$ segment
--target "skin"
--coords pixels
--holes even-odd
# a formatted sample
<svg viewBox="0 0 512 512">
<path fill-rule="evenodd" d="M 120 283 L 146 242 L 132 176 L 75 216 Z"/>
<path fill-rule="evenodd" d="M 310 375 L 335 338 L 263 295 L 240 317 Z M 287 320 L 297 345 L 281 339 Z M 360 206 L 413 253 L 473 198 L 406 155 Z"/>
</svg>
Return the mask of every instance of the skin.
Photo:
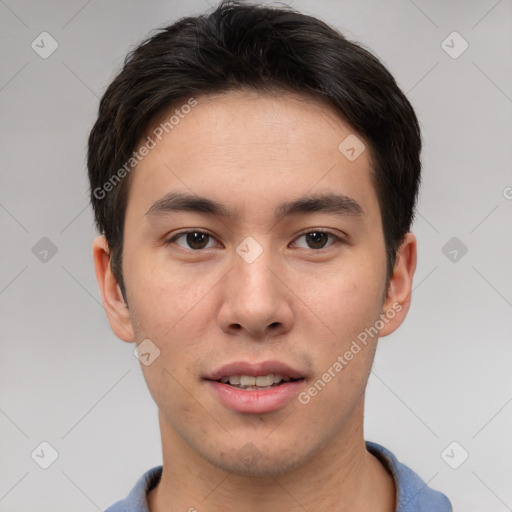
<svg viewBox="0 0 512 512">
<path fill-rule="evenodd" d="M 280 360 L 308 375 L 300 391 L 308 390 L 349 347 L 359 334 L 399 303 L 402 307 L 380 330 L 380 338 L 391 333 L 403 322 L 410 305 L 411 286 L 416 265 L 416 238 L 409 232 L 398 252 L 392 278 L 387 289 L 385 250 L 379 205 L 370 177 L 371 156 L 368 148 L 354 161 L 349 161 L 337 147 L 353 130 L 326 103 L 300 94 L 238 91 L 219 95 L 197 96 L 198 105 L 141 161 L 133 172 L 126 213 L 123 271 L 128 301 L 127 308 L 111 270 L 108 246 L 102 235 L 94 241 L 93 251 L 96 273 L 110 327 L 119 338 L 133 344 L 148 338 L 160 349 L 160 355 L 150 366 L 140 365 L 149 389 L 159 409 L 164 468 L 160 484 L 148 496 L 150 512 L 197 509 L 202 511 L 365 511 L 390 512 L 396 509 L 394 480 L 379 461 L 365 449 L 363 434 L 364 393 L 376 349 L 377 335 L 305 406 L 295 398 L 278 411 L 262 414 L 243 414 L 223 407 L 200 376 L 231 361 Z M 315 213 L 295 215 L 276 222 L 273 216 L 275 205 L 310 193 L 334 191 L 349 196 L 362 205 L 363 217 Z M 144 215 L 153 203 L 171 191 L 187 192 L 211 198 L 237 211 L 239 216 L 232 220 L 191 212 L 172 213 L 154 220 Z M 185 235 L 166 247 L 165 241 L 182 229 L 196 229 L 212 235 L 199 250 L 189 246 Z M 249 235 L 261 245 L 263 253 L 250 264 L 238 255 L 235 248 Z M 317 249 L 302 231 L 328 230 L 343 241 L 330 237 Z M 250 441 L 258 460 L 248 467 L 237 454 Z"/>
</svg>

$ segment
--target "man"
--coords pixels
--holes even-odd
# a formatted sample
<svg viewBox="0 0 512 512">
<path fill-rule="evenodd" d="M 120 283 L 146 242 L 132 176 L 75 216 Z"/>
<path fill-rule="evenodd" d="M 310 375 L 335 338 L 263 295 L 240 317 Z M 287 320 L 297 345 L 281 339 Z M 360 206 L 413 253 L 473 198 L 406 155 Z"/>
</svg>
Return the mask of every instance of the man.
<svg viewBox="0 0 512 512">
<path fill-rule="evenodd" d="M 416 260 L 416 239 L 410 231 L 420 179 L 421 136 L 415 112 L 389 73 L 375 57 L 317 19 L 289 10 L 223 1 L 211 15 L 186 18 L 162 30 L 134 50 L 100 102 L 99 115 L 90 135 L 88 161 L 92 204 L 100 233 L 93 246 L 96 273 L 111 328 L 120 339 L 137 345 L 145 380 L 158 407 L 164 463 L 145 472 L 126 499 L 112 505 L 107 512 L 226 511 L 452 511 L 448 498 L 430 488 L 387 449 L 363 438 L 364 394 L 378 340 L 397 329 L 408 312 Z"/>
</svg>

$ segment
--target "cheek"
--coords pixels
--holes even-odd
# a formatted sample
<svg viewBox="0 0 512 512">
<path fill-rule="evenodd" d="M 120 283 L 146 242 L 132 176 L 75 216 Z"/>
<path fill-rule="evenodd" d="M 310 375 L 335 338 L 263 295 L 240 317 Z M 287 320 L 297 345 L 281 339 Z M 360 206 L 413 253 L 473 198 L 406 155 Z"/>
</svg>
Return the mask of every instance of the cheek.
<svg viewBox="0 0 512 512">
<path fill-rule="evenodd" d="M 160 261 L 151 265 L 146 262 L 139 260 L 127 265 L 127 284 L 133 291 L 132 297 L 128 297 L 134 315 L 141 330 L 141 335 L 155 338 L 155 342 L 168 342 L 177 337 L 181 340 L 183 334 L 197 334 L 197 330 L 201 328 L 201 324 L 198 320 L 198 315 L 205 317 L 205 307 L 208 307 L 208 296 L 221 276 L 216 273 L 189 268 L 179 268 L 168 261 Z M 134 269 L 130 274 L 129 269 Z"/>
<path fill-rule="evenodd" d="M 366 256 L 360 253 L 354 254 L 353 261 L 346 260 L 338 269 L 323 276 L 321 280 L 312 276 L 302 280 L 299 289 L 307 304 L 330 329 L 334 343 L 346 340 L 348 336 L 355 335 L 377 319 L 380 313 L 381 299 L 384 287 L 383 265 L 378 265 L 372 256 Z"/>
<path fill-rule="evenodd" d="M 168 264 L 154 267 L 160 270 L 154 270 L 140 262 L 137 268 L 150 270 L 131 275 L 130 283 L 134 291 L 134 296 L 130 306 L 132 320 L 138 340 L 148 338 L 159 348 L 159 357 L 149 366 L 141 366 L 149 389 L 157 404 L 166 404 L 179 414 L 185 416 L 189 413 L 182 386 L 190 389 L 197 377 L 196 362 L 202 360 L 208 334 L 211 330 L 211 320 L 214 314 L 211 301 L 212 289 L 218 281 L 220 277 L 211 276 L 206 272 L 179 272 Z"/>
<path fill-rule="evenodd" d="M 316 342 L 314 346 L 315 366 L 314 374 L 303 398 L 309 403 L 303 407 L 325 417 L 323 428 L 334 428 L 347 419 L 357 405 L 366 385 L 375 354 L 377 338 L 371 329 L 379 318 L 380 310 L 380 297 L 382 293 L 382 277 L 378 274 L 373 275 L 370 267 L 366 267 L 367 271 L 345 273 L 337 278 L 329 280 L 328 291 L 316 295 L 315 310 L 322 321 L 309 326 L 309 336 Z M 322 328 L 323 335 L 319 336 L 319 325 L 326 325 L 328 329 Z M 331 411 L 327 418 L 324 411 Z"/>
<path fill-rule="evenodd" d="M 384 282 L 378 266 L 372 258 L 359 257 L 357 264 L 331 277 L 326 284 L 326 289 L 321 293 L 317 290 L 314 309 L 322 321 L 309 326 L 308 335 L 316 341 L 315 346 L 315 375 L 305 399 L 311 398 L 311 407 L 317 410 L 319 414 L 326 410 L 332 411 L 331 422 L 335 423 L 343 420 L 348 411 L 353 409 L 364 391 L 375 354 L 377 335 L 372 329 L 380 314 L 380 303 Z"/>
</svg>

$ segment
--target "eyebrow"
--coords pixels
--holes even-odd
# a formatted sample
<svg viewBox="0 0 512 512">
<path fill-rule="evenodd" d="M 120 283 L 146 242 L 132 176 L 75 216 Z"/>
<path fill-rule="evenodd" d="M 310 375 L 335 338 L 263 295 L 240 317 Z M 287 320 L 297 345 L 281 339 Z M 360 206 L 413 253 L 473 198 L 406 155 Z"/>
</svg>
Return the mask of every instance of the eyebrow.
<svg viewBox="0 0 512 512">
<path fill-rule="evenodd" d="M 303 196 L 297 199 L 279 204 L 275 210 L 274 216 L 277 221 L 285 217 L 293 215 L 312 213 L 323 213 L 343 216 L 364 217 L 364 211 L 358 202 L 346 195 L 334 193 L 326 193 Z M 152 205 L 145 215 L 151 218 L 161 217 L 173 212 L 190 212 L 216 216 L 228 219 L 234 219 L 238 216 L 236 211 L 214 200 L 200 196 L 177 192 L 170 192 Z"/>
</svg>

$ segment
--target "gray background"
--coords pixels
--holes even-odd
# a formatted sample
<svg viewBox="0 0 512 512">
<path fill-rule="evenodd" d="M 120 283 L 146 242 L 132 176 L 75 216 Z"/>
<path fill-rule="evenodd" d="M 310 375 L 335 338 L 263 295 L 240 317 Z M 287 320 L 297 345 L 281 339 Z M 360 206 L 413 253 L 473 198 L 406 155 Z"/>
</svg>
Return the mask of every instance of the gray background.
<svg viewBox="0 0 512 512">
<path fill-rule="evenodd" d="M 147 390 L 132 346 L 117 339 L 108 326 L 94 274 L 91 247 L 95 235 L 85 167 L 86 139 L 94 121 L 99 97 L 121 66 L 125 53 L 156 27 L 209 8 L 208 2 L 75 0 L 61 1 L 0 0 L 0 73 L 1 150 L 0 226 L 1 232 L 0 315 L 0 511 L 95 511 L 126 495 L 145 469 L 161 463 L 157 410 Z M 385 445 L 433 487 L 446 492 L 457 511 L 512 511 L 512 385 L 510 372 L 512 328 L 511 218 L 512 208 L 512 1 L 462 1 L 420 0 L 352 1 L 293 1 L 293 7 L 320 17 L 371 49 L 390 70 L 418 112 L 424 136 L 424 177 L 414 231 L 419 239 L 419 258 L 411 311 L 404 325 L 390 337 L 381 340 L 367 392 L 365 438 Z M 30 46 L 46 30 L 60 45 L 52 55 L 44 60 Z M 447 53 L 441 43 L 456 30 L 470 45 L 457 59 Z M 44 470 L 30 457 L 33 452 L 50 456 L 38 446 L 45 440 L 59 453 L 56 462 Z M 447 39 L 453 53 L 461 50 L 462 41 Z M 47 241 L 39 242 L 46 236 L 58 251 L 44 253 Z M 454 247 L 443 248 L 452 237 L 457 237 Z M 464 449 L 470 455 L 462 464 Z"/>
</svg>

